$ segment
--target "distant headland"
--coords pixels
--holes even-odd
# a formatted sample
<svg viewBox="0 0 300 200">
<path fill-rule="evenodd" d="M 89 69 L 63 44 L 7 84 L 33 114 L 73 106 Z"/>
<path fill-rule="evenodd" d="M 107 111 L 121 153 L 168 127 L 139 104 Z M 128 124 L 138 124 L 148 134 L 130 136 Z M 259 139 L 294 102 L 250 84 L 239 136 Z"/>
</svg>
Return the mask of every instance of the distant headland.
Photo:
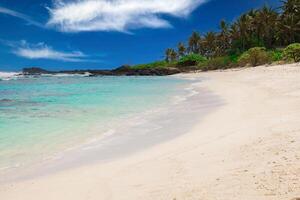
<svg viewBox="0 0 300 200">
<path fill-rule="evenodd" d="M 177 68 L 170 68 L 172 67 L 164 68 L 156 68 L 138 69 L 128 66 L 124 65 L 115 69 L 109 70 L 88 70 L 90 69 L 84 70 L 73 70 L 53 71 L 45 70 L 45 69 L 38 67 L 23 68 L 22 72 L 23 72 L 24 75 L 35 75 L 54 74 L 79 74 L 83 75 L 85 74 L 88 76 L 161 76 L 177 74 L 184 71 Z"/>
</svg>

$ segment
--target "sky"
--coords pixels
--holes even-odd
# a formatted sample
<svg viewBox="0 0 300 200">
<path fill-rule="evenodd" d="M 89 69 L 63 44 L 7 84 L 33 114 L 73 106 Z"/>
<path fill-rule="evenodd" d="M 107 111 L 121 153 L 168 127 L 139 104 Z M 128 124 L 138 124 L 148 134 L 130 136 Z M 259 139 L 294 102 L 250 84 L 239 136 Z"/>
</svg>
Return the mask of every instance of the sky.
<svg viewBox="0 0 300 200">
<path fill-rule="evenodd" d="M 163 59 L 165 49 L 170 47 L 175 48 L 179 41 L 186 41 L 192 31 L 198 31 L 204 33 L 211 30 L 217 31 L 220 20 L 233 21 L 241 14 L 251 9 L 258 8 L 266 4 L 276 9 L 280 4 L 279 0 L 38 0 L 0 0 L 0 71 L 19 71 L 25 67 L 40 67 L 50 70 L 95 69 L 108 69 L 115 68 L 124 64 L 140 64 Z"/>
</svg>

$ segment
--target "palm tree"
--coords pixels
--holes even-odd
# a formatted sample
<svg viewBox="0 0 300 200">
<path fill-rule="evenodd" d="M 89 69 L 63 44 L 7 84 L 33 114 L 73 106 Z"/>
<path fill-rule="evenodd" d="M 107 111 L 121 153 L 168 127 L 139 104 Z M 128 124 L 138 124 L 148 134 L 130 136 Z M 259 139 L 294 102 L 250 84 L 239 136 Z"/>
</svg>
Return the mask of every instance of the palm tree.
<svg viewBox="0 0 300 200">
<path fill-rule="evenodd" d="M 185 43 L 180 42 L 179 44 L 178 42 L 177 48 L 178 52 L 178 56 L 181 57 L 185 56 L 186 52 L 186 48 L 184 44 Z"/>
<path fill-rule="evenodd" d="M 230 37 L 229 35 L 231 42 L 231 43 L 235 43 L 233 42 L 239 40 L 240 36 L 240 33 L 239 28 L 237 24 L 238 23 L 235 23 L 230 26 L 230 31 L 229 29 Z"/>
<path fill-rule="evenodd" d="M 243 14 L 236 22 L 236 26 L 238 27 L 239 33 L 239 39 L 241 43 L 241 50 L 244 51 L 249 47 L 247 43 L 249 41 L 250 35 L 249 33 L 252 33 L 251 27 L 252 21 L 252 16 L 247 14 Z"/>
<path fill-rule="evenodd" d="M 165 60 L 166 62 L 170 62 L 170 57 L 172 49 L 171 48 L 167 48 L 165 51 Z"/>
<path fill-rule="evenodd" d="M 225 22 L 227 21 L 222 20 L 220 23 L 220 28 L 221 32 L 218 34 L 217 45 L 217 49 L 220 51 L 217 54 L 221 56 L 221 55 L 225 55 L 227 50 L 230 48 L 230 40 L 229 25 Z"/>
<path fill-rule="evenodd" d="M 283 1 L 283 7 L 282 5 L 283 12 L 281 16 L 281 21 L 280 26 L 282 33 L 282 37 L 285 38 L 285 44 L 288 44 L 296 42 L 300 40 L 300 0 L 285 0 L 287 1 Z"/>
<path fill-rule="evenodd" d="M 257 11 L 255 16 L 254 18 L 254 22 L 256 22 L 255 27 L 257 34 L 259 40 L 263 41 L 266 47 L 269 48 L 273 47 L 276 41 L 276 33 L 278 32 L 277 27 L 279 19 L 279 17 L 278 13 L 273 10 L 272 8 L 265 6 L 263 8 Z"/>
<path fill-rule="evenodd" d="M 297 21 L 295 16 L 293 15 L 285 15 L 287 16 L 283 16 L 281 23 L 282 37 L 285 38 L 285 44 L 295 43 L 295 42 L 299 41 L 300 35 L 300 22 L 299 20 Z"/>
<path fill-rule="evenodd" d="M 173 48 L 172 51 L 170 53 L 170 61 L 173 62 L 177 60 L 178 56 L 175 50 Z"/>
<path fill-rule="evenodd" d="M 211 32 L 206 33 L 204 37 L 203 42 L 205 50 L 205 56 L 210 58 L 214 56 L 216 52 L 216 50 L 217 38 L 215 33 L 210 31 Z"/>
<path fill-rule="evenodd" d="M 165 54 L 165 58 L 166 62 L 169 62 L 167 63 L 175 61 L 177 58 L 177 54 L 175 50 L 171 48 L 167 48 L 169 49 L 166 49 Z"/>
<path fill-rule="evenodd" d="M 283 3 L 283 7 L 282 5 L 281 8 L 283 11 L 283 15 L 291 14 L 291 13 L 295 14 L 300 13 L 300 1 L 298 0 L 285 0 L 281 1 Z M 298 16 L 299 18 L 299 15 Z"/>
<path fill-rule="evenodd" d="M 227 55 L 232 53 L 239 54 L 247 50 L 252 47 L 259 46 L 264 46 L 267 48 L 273 48 L 281 45 L 285 45 L 296 42 L 300 42 L 300 0 L 283 0 L 282 12 L 278 12 L 267 6 L 255 10 L 253 9 L 248 12 L 241 15 L 236 21 L 231 24 L 227 24 L 223 19 L 220 23 L 220 30 L 218 33 L 212 32 L 208 32 L 202 37 L 198 32 L 194 31 L 188 40 L 188 48 L 185 47 L 184 43 L 179 43 L 177 47 L 178 54 L 172 49 L 167 49 L 166 54 L 166 60 L 170 62 L 189 53 L 193 53 L 200 54 L 209 58 Z"/>
<path fill-rule="evenodd" d="M 190 37 L 188 43 L 189 46 L 188 49 L 190 53 L 199 53 L 199 46 L 201 38 L 200 34 L 199 33 L 194 31 Z"/>
</svg>

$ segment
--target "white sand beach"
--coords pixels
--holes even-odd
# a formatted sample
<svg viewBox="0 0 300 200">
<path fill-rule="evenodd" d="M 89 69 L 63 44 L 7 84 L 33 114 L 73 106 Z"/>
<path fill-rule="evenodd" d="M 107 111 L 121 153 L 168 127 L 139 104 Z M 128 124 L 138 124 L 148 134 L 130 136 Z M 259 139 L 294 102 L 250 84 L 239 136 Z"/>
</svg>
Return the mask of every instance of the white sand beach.
<svg viewBox="0 0 300 200">
<path fill-rule="evenodd" d="M 175 200 L 291 200 L 300 196 L 300 64 L 238 69 L 181 75 L 181 76 L 206 79 L 198 86 L 219 95 L 226 103 L 211 112 L 187 133 L 176 138 L 130 155 L 107 163 L 97 163 L 49 174 L 31 179 L 0 185 L 0 200 Z"/>
</svg>

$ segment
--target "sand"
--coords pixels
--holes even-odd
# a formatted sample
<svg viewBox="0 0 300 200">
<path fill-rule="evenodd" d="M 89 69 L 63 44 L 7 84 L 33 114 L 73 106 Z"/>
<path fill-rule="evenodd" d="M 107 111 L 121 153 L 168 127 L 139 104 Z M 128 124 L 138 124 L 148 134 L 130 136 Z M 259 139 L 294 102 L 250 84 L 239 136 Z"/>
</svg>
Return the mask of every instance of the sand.
<svg viewBox="0 0 300 200">
<path fill-rule="evenodd" d="M 174 139 L 105 164 L 101 163 L 92 164 L 22 181 L 0 185 L 0 200 L 136 200 L 195 200 L 275 200 L 292 199 L 300 196 L 300 64 L 262 67 L 180 75 L 193 78 L 206 77 L 205 81 L 198 86 L 208 89 L 221 97 L 226 103 L 209 114 L 197 124 L 189 132 Z"/>
</svg>

